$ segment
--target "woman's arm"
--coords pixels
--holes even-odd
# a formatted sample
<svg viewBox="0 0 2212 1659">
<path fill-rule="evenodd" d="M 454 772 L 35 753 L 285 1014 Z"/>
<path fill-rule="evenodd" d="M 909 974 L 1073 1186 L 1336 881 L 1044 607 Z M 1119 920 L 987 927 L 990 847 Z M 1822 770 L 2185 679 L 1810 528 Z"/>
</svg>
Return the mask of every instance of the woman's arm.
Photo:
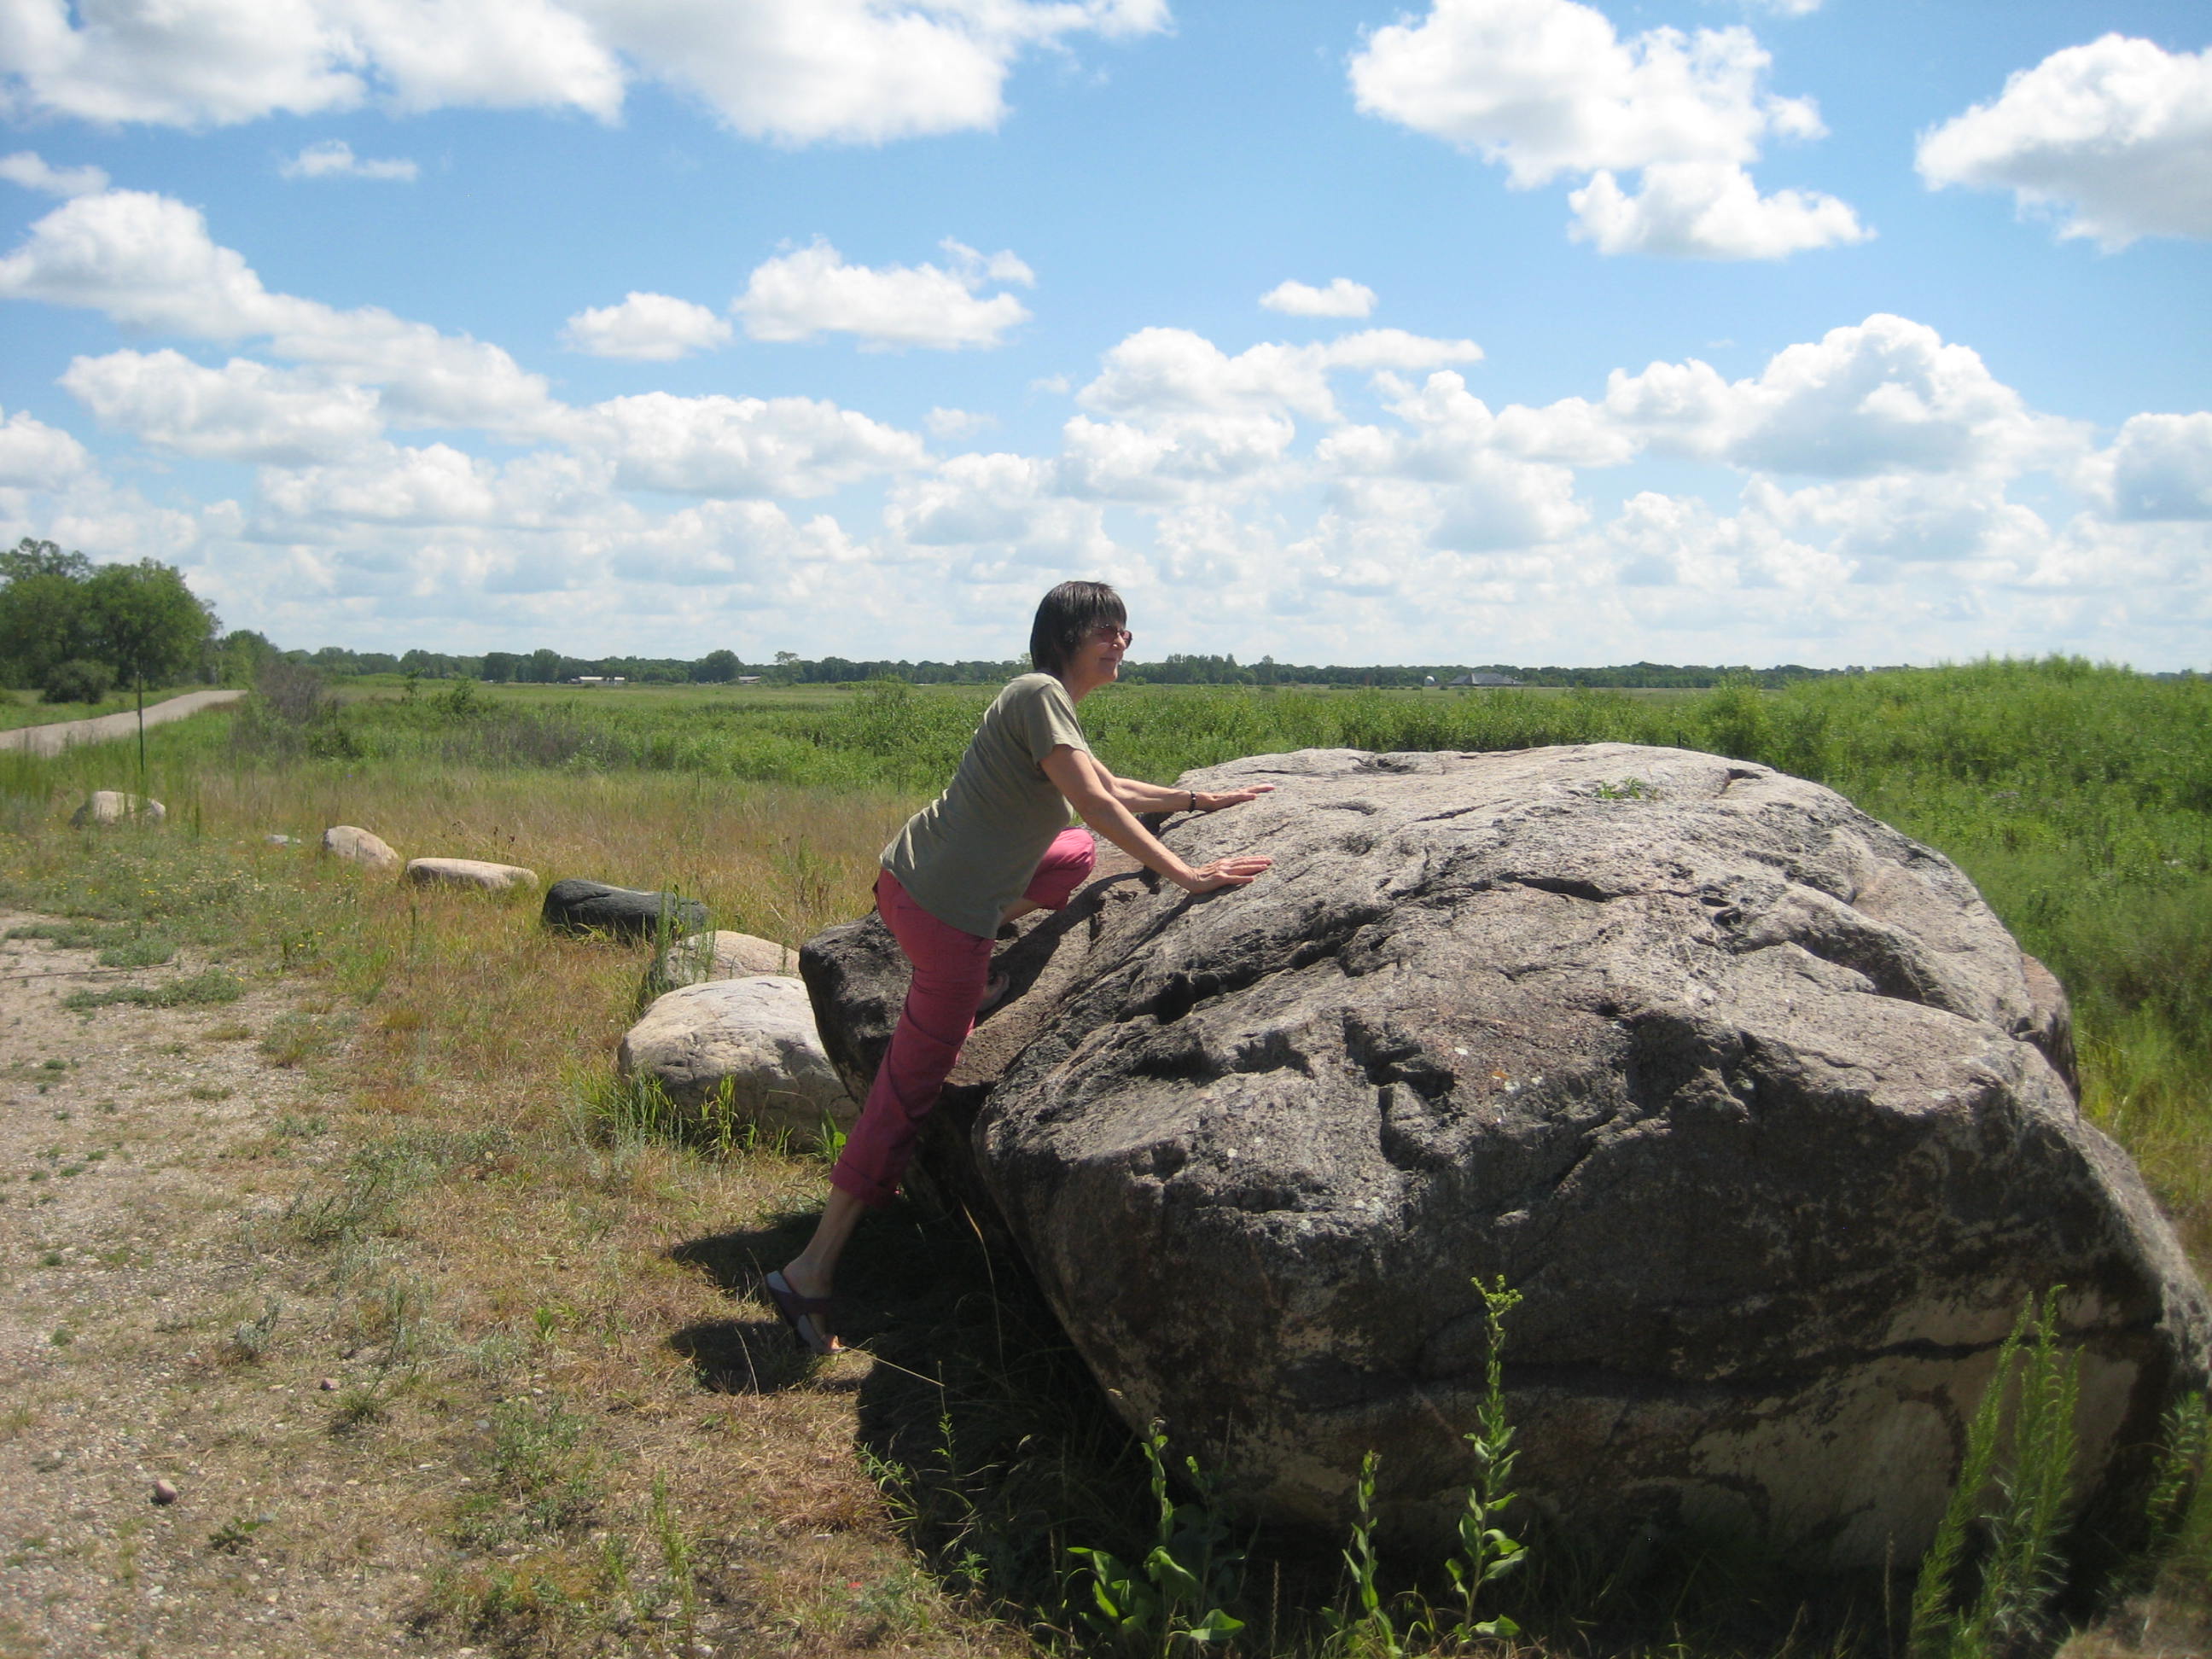
<svg viewBox="0 0 2212 1659">
<path fill-rule="evenodd" d="M 1063 744 L 1054 748 L 1042 763 L 1042 769 L 1089 826 L 1139 861 L 1193 894 L 1245 884 L 1271 866 L 1271 859 L 1255 855 L 1231 857 L 1193 868 L 1146 830 L 1115 790 L 1116 780 L 1085 752 Z M 1181 803 L 1186 792 L 1154 790 L 1153 786 L 1137 786 Z M 1224 798 L 1202 795 L 1204 800 Z"/>
<path fill-rule="evenodd" d="M 1273 785 L 1261 785 L 1238 791 L 1214 793 L 1189 791 L 1114 776 L 1093 759 L 1093 766 L 1105 781 L 1114 797 L 1132 811 L 1212 811 L 1251 800 L 1273 789 Z"/>
</svg>

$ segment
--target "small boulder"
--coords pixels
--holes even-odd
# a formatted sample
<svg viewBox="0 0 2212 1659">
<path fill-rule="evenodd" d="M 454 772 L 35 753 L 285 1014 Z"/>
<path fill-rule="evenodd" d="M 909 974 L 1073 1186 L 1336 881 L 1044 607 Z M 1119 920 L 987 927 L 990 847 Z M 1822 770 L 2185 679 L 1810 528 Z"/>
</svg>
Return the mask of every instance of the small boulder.
<svg viewBox="0 0 2212 1659">
<path fill-rule="evenodd" d="M 546 892 L 542 914 L 545 926 L 567 933 L 606 933 L 624 939 L 655 936 L 665 923 L 671 932 L 694 932 L 705 927 L 709 916 L 703 902 L 669 893 L 622 888 L 584 878 L 567 878 L 556 882 Z"/>
<path fill-rule="evenodd" d="M 155 1505 L 165 1506 L 174 1504 L 180 1495 L 179 1489 L 167 1479 L 156 1479 L 152 1485 L 150 1494 L 151 1500 Z"/>
<path fill-rule="evenodd" d="M 649 1074 L 678 1105 L 699 1108 L 720 1097 L 726 1088 L 735 1117 L 768 1130 L 811 1136 L 827 1117 L 844 1129 L 857 1119 L 858 1110 L 822 1048 L 805 988 L 798 979 L 762 975 L 692 984 L 660 995 L 624 1037 L 618 1050 L 617 1066 L 625 1078 Z"/>
<path fill-rule="evenodd" d="M 325 854 L 377 872 L 398 872 L 404 862 L 393 848 L 375 835 L 357 826 L 338 825 L 326 829 L 321 838 L 321 850 Z"/>
<path fill-rule="evenodd" d="M 103 790 L 94 792 L 73 814 L 70 823 L 76 828 L 106 825 L 133 820 L 152 823 L 163 823 L 167 811 L 161 802 L 123 792 Z"/>
<path fill-rule="evenodd" d="M 279 833 L 268 833 L 263 838 L 264 844 L 277 847 L 289 847 L 300 845 L 296 838 L 286 834 Z"/>
<path fill-rule="evenodd" d="M 538 878 L 536 872 L 527 868 L 484 860 L 445 858 L 418 858 L 407 861 L 404 871 L 405 878 L 418 885 L 439 884 L 468 887 L 487 891 L 504 891 L 520 887 L 535 887 Z"/>
<path fill-rule="evenodd" d="M 797 973 L 797 952 L 780 943 L 738 932 L 720 931 L 693 934 L 672 944 L 654 965 L 659 984 L 672 988 L 708 981 L 768 975 L 791 976 Z"/>
</svg>

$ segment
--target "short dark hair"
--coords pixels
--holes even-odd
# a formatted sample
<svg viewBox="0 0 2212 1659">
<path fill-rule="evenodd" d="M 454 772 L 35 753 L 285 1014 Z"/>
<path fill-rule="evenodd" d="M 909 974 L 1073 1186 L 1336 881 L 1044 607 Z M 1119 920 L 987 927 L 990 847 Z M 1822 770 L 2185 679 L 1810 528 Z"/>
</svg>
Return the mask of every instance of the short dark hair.
<svg viewBox="0 0 2212 1659">
<path fill-rule="evenodd" d="M 1030 653 L 1035 671 L 1058 676 L 1088 635 L 1103 623 L 1119 628 L 1126 625 L 1127 611 L 1121 598 L 1111 586 L 1101 582 L 1071 580 L 1057 585 L 1044 596 L 1035 615 L 1030 642 Z"/>
</svg>

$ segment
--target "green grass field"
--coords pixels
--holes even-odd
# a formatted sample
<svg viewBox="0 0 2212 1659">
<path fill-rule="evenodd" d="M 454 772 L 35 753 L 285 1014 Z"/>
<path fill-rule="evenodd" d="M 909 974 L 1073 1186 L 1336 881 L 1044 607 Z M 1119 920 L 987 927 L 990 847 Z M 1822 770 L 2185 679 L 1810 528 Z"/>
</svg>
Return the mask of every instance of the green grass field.
<svg viewBox="0 0 2212 1659">
<path fill-rule="evenodd" d="M 208 909 L 204 932 L 329 981 L 378 1039 L 360 1086 L 402 1117 L 447 1109 L 454 1093 L 513 1102 L 516 1132 L 547 1150 L 523 1171 L 556 1234 L 583 1188 L 556 1125 L 562 1099 L 605 1099 L 605 1054 L 632 1006 L 616 963 L 544 942 L 520 907 L 411 900 L 259 842 L 271 830 L 308 838 L 331 822 L 368 824 L 403 850 L 486 856 L 701 895 L 726 925 L 794 942 L 864 909 L 881 842 L 948 775 L 990 692 L 983 688 L 473 687 L 343 687 L 342 706 L 286 720 L 254 709 L 206 714 L 149 733 L 149 787 L 172 811 L 161 860 L 142 837 L 100 844 L 56 828 L 88 787 L 137 787 L 135 745 L 76 750 L 49 762 L 0 755 L 0 898 L 115 921 L 144 915 L 169 885 Z M 2075 998 L 2087 1112 L 2129 1148 L 2179 1224 L 2200 1272 L 2212 1266 L 2212 686 L 2055 660 L 1983 665 L 1705 692 L 1425 692 L 1120 687 L 1085 702 L 1085 728 L 1115 771 L 1159 780 L 1239 755 L 1308 746 L 1482 750 L 1607 739 L 1696 748 L 1764 763 L 1825 782 L 1959 862 L 2021 942 L 2057 971 Z M 1144 1468 L 1049 1353 L 1009 1368 L 1000 1301 L 973 1264 L 949 1273 L 943 1318 L 897 1350 L 938 1380 L 913 1390 L 911 1433 L 859 1435 L 907 1535 L 988 1647 L 1014 1627 L 1066 1623 L 1046 1537 L 1143 1550 Z M 1603 1601 L 1613 1582 L 1598 1569 L 1522 1654 L 1888 1652 L 1866 1626 L 1780 1647 L 1796 1585 L 1756 1564 L 1699 1562 L 1632 1613 Z M 2168 1601 L 2200 1607 L 2212 1550 L 2212 1504 L 2201 1491 L 2166 1579 Z M 697 1152 L 663 1151 L 655 1203 L 678 1204 Z M 449 1252 L 480 1251 L 487 1279 L 506 1270 L 498 1249 L 453 1220 L 439 1237 Z M 482 988 L 471 998 L 441 998 L 402 963 L 431 963 Z M 1284 1650 L 1357 1652 L 1291 1615 Z M 819 1175 L 769 1164 L 776 1191 L 811 1190 Z M 1595 1646 L 1583 1616 L 1620 1620 L 1625 1634 Z M 641 1292 L 611 1279 L 610 1308 Z M 258 897 L 226 908 L 242 880 Z M 535 1626 L 544 1651 L 572 1650 Z"/>
<path fill-rule="evenodd" d="M 2203 1261 L 2212 1249 L 2212 681 L 2167 681 L 2054 659 L 1823 679 L 1769 693 L 1738 684 L 1705 692 L 1305 690 L 1273 688 L 1113 687 L 1085 702 L 1085 725 L 1101 758 L 1119 773 L 1158 780 L 1243 755 L 1312 746 L 1480 750 L 1606 740 L 1697 748 L 1758 761 L 1826 783 L 1960 863 L 2027 949 L 2050 964 L 2074 994 L 2085 1052 L 2087 1108 L 2136 1152 Z M 407 822 L 426 800 L 466 825 L 472 799 L 514 822 L 536 791 L 574 798 L 583 780 L 637 781 L 592 793 L 595 799 L 738 802 L 756 785 L 867 798 L 871 822 L 942 786 L 992 693 L 988 688 L 649 686 L 597 689 L 425 683 L 410 695 L 394 684 L 347 687 L 341 708 L 300 723 L 228 714 L 199 717 L 149 734 L 150 762 L 173 808 L 202 799 L 311 802 L 330 821 Z M 19 801 L 126 783 L 132 758 L 118 747 L 0 770 L 0 785 Z M 786 926 L 862 910 L 871 872 L 864 858 L 825 876 L 827 909 L 779 905 Z M 708 859 L 630 861 L 628 878 L 717 884 Z M 478 843 L 495 849 L 511 831 L 487 823 Z"/>
</svg>

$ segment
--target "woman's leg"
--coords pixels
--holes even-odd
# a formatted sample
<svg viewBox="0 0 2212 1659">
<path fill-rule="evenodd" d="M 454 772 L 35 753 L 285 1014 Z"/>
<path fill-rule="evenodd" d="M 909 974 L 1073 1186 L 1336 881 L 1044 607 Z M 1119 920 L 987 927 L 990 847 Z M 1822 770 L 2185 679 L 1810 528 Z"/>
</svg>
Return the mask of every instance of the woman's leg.
<svg viewBox="0 0 2212 1659">
<path fill-rule="evenodd" d="M 971 1029 L 986 981 L 992 941 L 951 928 L 916 904 L 887 872 L 878 881 L 878 909 L 913 966 L 913 975 L 899 1021 L 862 1109 L 831 1176 L 831 1198 L 806 1249 L 782 1270 L 786 1279 L 801 1296 L 826 1296 L 831 1288 L 836 1261 L 863 1208 L 885 1204 L 896 1192 L 925 1121 Z"/>
<path fill-rule="evenodd" d="M 1042 859 L 1014 915 L 1038 908 L 1057 911 L 1065 908 L 1076 888 L 1088 879 L 1097 863 L 1097 844 L 1091 830 L 1073 826 L 1056 837 Z"/>
</svg>

